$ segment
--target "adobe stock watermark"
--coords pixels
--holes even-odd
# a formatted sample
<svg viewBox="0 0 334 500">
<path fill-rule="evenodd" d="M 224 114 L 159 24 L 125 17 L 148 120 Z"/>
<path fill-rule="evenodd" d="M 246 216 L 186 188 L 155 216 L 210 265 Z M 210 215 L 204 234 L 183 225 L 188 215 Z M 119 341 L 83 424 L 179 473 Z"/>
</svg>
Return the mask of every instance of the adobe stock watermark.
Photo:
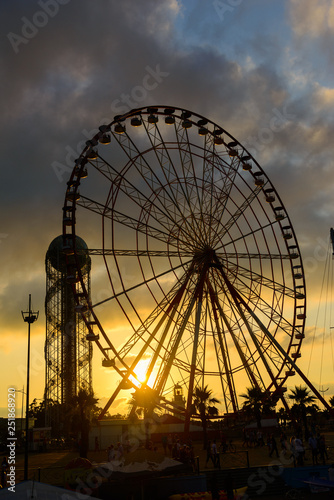
<svg viewBox="0 0 334 500">
<path fill-rule="evenodd" d="M 226 14 L 233 12 L 236 7 L 240 6 L 240 4 L 244 1 L 242 0 L 224 0 L 226 1 L 218 0 L 214 0 L 213 2 L 213 6 L 220 20 L 224 21 L 225 19 Z"/>
<path fill-rule="evenodd" d="M 71 0 L 40 0 L 37 2 L 41 10 L 37 10 L 30 19 L 24 16 L 21 19 L 22 22 L 21 33 L 19 34 L 12 32 L 7 33 L 7 37 L 15 53 L 19 54 L 19 46 L 28 44 L 31 39 L 35 38 L 39 31 L 47 25 L 50 19 L 55 17 L 59 13 L 60 6 L 68 4 Z"/>
<path fill-rule="evenodd" d="M 285 467 L 289 467 L 293 464 L 295 459 L 292 453 L 288 457 L 283 450 L 279 453 L 279 457 L 275 460 L 271 461 L 267 467 L 259 467 L 256 472 L 253 473 L 248 477 L 247 484 L 248 487 L 256 488 L 255 493 L 257 495 L 262 495 L 266 491 L 267 487 L 275 481 L 283 472 Z M 249 494 L 245 493 L 243 497 L 244 500 L 250 499 Z"/>
<path fill-rule="evenodd" d="M 140 85 L 135 85 L 129 93 L 123 93 L 116 99 L 112 101 L 110 108 L 112 115 L 119 114 L 124 114 L 136 107 L 146 100 L 150 92 L 156 89 L 171 73 L 164 71 L 160 68 L 160 64 L 156 64 L 155 68 L 148 66 L 144 67 L 146 72 L 143 77 Z M 77 143 L 76 149 L 68 145 L 65 147 L 66 155 L 63 163 L 54 160 L 51 165 L 59 182 L 63 182 L 65 174 L 67 176 L 72 172 L 75 160 L 79 157 L 86 145 L 86 141 L 91 139 L 100 131 L 96 128 L 89 131 L 84 128 L 81 133 L 85 138 Z M 101 120 L 102 124 L 107 124 L 111 121 L 110 116 Z"/>
<path fill-rule="evenodd" d="M 257 153 L 263 151 L 274 139 L 275 134 L 281 132 L 287 124 L 295 119 L 297 117 L 289 112 L 285 103 L 281 109 L 273 108 L 268 124 L 259 129 L 256 136 L 249 136 L 243 143 L 243 144 L 247 150 L 252 156 L 256 158 Z"/>
<path fill-rule="evenodd" d="M 141 85 L 134 86 L 129 94 L 122 93 L 119 98 L 112 101 L 111 106 L 111 111 L 118 114 L 123 114 L 129 111 L 147 99 L 149 93 L 157 88 L 170 74 L 170 72 L 162 71 L 159 64 L 154 69 L 149 66 L 145 66 L 146 73 L 143 78 Z"/>
</svg>

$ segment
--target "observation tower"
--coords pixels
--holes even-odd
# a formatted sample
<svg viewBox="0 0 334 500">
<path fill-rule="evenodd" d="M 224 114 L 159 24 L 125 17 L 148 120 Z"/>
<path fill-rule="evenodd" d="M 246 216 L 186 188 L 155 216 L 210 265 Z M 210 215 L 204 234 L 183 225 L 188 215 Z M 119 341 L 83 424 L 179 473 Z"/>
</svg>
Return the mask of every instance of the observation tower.
<svg viewBox="0 0 334 500">
<path fill-rule="evenodd" d="M 92 353 L 92 345 L 86 338 L 88 331 L 81 315 L 76 312 L 71 284 L 66 269 L 66 260 L 63 245 L 63 236 L 58 236 L 51 243 L 46 254 L 46 297 L 45 301 L 46 323 L 46 334 L 45 349 L 46 371 L 45 397 L 46 403 L 46 425 L 61 428 L 63 421 L 73 396 L 77 395 L 79 389 L 83 388 L 90 392 L 92 384 L 92 371 L 91 367 Z M 91 260 L 88 254 L 87 245 L 80 237 L 76 236 L 76 247 L 79 253 L 78 264 L 81 270 L 82 278 L 85 282 L 90 294 L 90 278 Z"/>
</svg>

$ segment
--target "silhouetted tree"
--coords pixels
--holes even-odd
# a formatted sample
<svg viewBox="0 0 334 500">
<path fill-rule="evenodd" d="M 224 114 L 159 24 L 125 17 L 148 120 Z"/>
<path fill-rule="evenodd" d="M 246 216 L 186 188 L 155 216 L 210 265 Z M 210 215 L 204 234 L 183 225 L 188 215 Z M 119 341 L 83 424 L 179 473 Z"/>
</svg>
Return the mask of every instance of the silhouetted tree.
<svg viewBox="0 0 334 500">
<path fill-rule="evenodd" d="M 214 405 L 221 402 L 212 396 L 212 390 L 209 389 L 207 384 L 203 389 L 197 388 L 196 389 L 193 395 L 192 414 L 196 412 L 200 415 L 203 431 L 203 449 L 207 449 L 207 421 L 210 417 L 219 415 L 218 409 Z"/>
<path fill-rule="evenodd" d="M 310 395 L 310 391 L 305 387 L 299 386 L 295 386 L 295 389 L 291 390 L 291 394 L 287 396 L 291 400 L 295 402 L 291 410 L 296 413 L 301 419 L 303 423 L 305 431 L 308 431 L 307 420 L 307 407 L 311 405 L 316 401 L 316 396 Z"/>
<path fill-rule="evenodd" d="M 137 415 L 143 415 L 144 421 L 146 441 L 145 445 L 147 449 L 149 446 L 149 441 L 150 433 L 149 431 L 151 422 L 154 417 L 154 411 L 159 403 L 159 398 L 156 391 L 147 386 L 143 386 L 142 388 L 138 388 L 133 394 L 132 392 L 132 397 L 129 403 L 132 408 L 130 414 L 130 418 L 133 418 Z"/>
<path fill-rule="evenodd" d="M 286 424 L 288 417 L 289 417 L 287 412 L 285 408 L 284 409 L 283 407 L 278 410 L 277 415 L 280 421 L 280 423 L 286 426 Z"/>
<path fill-rule="evenodd" d="M 95 397 L 93 391 L 91 392 L 81 388 L 76 396 L 73 397 L 71 402 L 72 408 L 72 424 L 75 429 L 79 430 L 80 434 L 79 451 L 80 457 L 87 458 L 89 436 L 89 432 L 91 425 L 94 410 L 98 401 Z"/>
<path fill-rule="evenodd" d="M 269 399 L 267 393 L 260 388 L 261 387 L 255 387 L 247 388 L 246 393 L 239 395 L 245 399 L 242 409 L 249 415 L 254 416 L 257 424 L 257 428 L 262 428 L 261 421 L 263 416 L 272 412 L 276 404 L 276 402 Z"/>
</svg>

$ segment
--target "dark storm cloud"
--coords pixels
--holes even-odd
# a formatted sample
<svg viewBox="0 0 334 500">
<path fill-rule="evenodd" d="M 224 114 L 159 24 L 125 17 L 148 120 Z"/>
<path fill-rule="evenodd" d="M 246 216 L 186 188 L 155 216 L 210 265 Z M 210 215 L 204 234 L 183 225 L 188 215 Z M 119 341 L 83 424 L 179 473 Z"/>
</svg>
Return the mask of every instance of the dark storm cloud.
<svg viewBox="0 0 334 500">
<path fill-rule="evenodd" d="M 159 63 L 161 50 L 159 39 L 152 43 L 156 30 L 160 30 L 160 36 L 165 37 L 174 13 L 169 14 L 169 7 L 173 7 L 173 2 L 156 3 L 148 1 L 139 7 L 125 2 L 105 2 L 102 8 L 96 9 L 90 1 L 79 5 L 74 2 L 17 2 L 7 4 L 5 13 L 1 18 L 1 33 L 7 43 L 2 44 L 1 88 L 4 106 L 1 117 L 2 133 L 2 211 L 8 215 L 2 221 L 1 233 L 5 234 L 0 249 L 5 265 L 2 272 L 3 300 L 11 305 L 2 308 L 2 318 L 13 317 L 13 309 L 20 306 L 21 299 L 15 291 L 15 285 L 25 292 L 40 286 L 37 301 L 43 305 L 44 283 L 44 257 L 49 243 L 61 230 L 62 204 L 69 172 L 65 172 L 61 183 L 51 164 L 57 160 L 70 168 L 68 148 L 75 149 L 87 139 L 83 131 L 89 132 L 100 124 L 103 118 L 113 118 L 112 101 L 139 84 L 144 76 L 148 65 L 154 70 Z M 45 10 L 42 5 L 59 6 L 57 14 L 49 17 L 44 26 Z"/>
</svg>

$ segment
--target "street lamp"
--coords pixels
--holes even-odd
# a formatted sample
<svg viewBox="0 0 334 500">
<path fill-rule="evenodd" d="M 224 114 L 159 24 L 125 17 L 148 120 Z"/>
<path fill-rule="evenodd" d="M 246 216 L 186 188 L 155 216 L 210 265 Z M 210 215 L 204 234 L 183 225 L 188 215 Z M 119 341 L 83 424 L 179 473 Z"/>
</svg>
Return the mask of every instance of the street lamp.
<svg viewBox="0 0 334 500">
<path fill-rule="evenodd" d="M 30 379 L 29 381 L 30 363 L 30 325 L 38 319 L 39 311 L 35 312 L 31 311 L 31 294 L 29 294 L 29 310 L 25 312 L 21 311 L 24 322 L 28 322 L 28 342 L 27 365 L 27 380 L 26 403 L 26 432 L 25 449 L 24 472 L 24 480 L 28 480 L 28 436 L 29 420 L 28 416 L 29 410 L 29 385 Z"/>
</svg>

